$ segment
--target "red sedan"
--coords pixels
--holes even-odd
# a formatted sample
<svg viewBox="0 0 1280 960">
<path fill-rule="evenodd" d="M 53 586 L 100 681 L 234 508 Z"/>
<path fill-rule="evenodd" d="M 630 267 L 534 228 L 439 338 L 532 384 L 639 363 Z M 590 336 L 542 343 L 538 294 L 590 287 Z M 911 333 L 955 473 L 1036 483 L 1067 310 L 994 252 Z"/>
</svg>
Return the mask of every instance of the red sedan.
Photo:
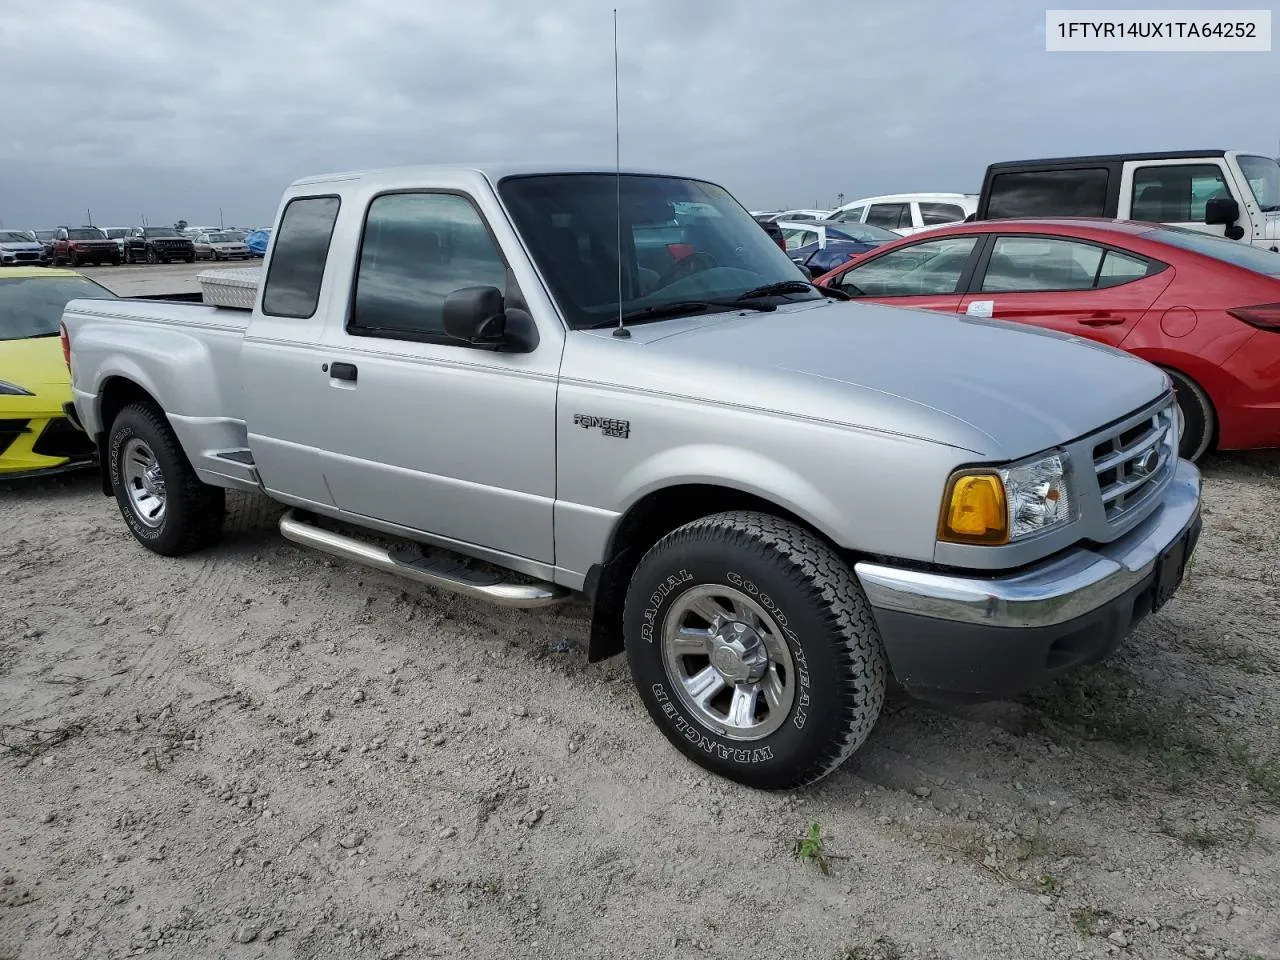
<svg viewBox="0 0 1280 960">
<path fill-rule="evenodd" d="M 1208 450 L 1280 447 L 1280 254 L 1199 232 L 1144 223 L 1082 218 L 1078 219 L 985 221 L 937 228 L 880 246 L 819 277 L 815 282 L 873 302 L 1033 324 L 1084 337 L 1125 350 L 1165 369 L 1173 380 L 1182 416 L 1181 456 L 1197 460 Z"/>
</svg>

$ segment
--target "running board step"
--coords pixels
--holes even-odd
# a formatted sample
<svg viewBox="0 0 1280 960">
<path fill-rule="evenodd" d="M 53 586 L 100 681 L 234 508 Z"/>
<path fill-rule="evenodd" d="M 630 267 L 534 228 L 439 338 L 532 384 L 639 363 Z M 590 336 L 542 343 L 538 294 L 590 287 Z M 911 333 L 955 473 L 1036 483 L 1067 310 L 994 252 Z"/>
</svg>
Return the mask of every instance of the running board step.
<svg viewBox="0 0 1280 960">
<path fill-rule="evenodd" d="M 569 599 L 572 593 L 565 588 L 545 582 L 521 583 L 503 581 L 498 575 L 466 568 L 463 564 L 441 557 L 424 557 L 407 550 L 391 550 L 316 526 L 301 519 L 296 511 L 290 509 L 280 518 L 279 527 L 281 535 L 292 542 L 434 587 L 503 606 L 519 608 L 536 608 L 554 605 Z"/>
</svg>

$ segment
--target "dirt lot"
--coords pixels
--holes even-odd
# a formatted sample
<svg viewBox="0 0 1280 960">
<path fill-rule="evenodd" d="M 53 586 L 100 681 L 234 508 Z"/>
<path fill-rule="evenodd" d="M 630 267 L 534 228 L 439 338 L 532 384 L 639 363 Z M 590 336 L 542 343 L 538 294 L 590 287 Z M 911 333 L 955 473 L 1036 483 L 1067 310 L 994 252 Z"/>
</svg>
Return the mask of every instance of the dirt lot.
<svg viewBox="0 0 1280 960">
<path fill-rule="evenodd" d="M 207 555 L 168 561 L 138 547 L 91 478 L 3 487 L 0 502 L 0 958 L 163 957 L 637 957 L 1002 958 L 1127 957 L 1280 958 L 1280 455 L 1219 457 L 1206 464 L 1206 530 L 1182 593 L 1142 627 L 1115 662 L 1018 702 L 944 709 L 895 698 L 866 747 L 821 786 L 788 796 L 757 793 L 709 777 L 680 757 L 650 724 L 620 660 L 586 667 L 582 608 L 535 615 L 500 612 L 306 553 L 277 538 L 272 504 L 239 499 L 226 544 Z M 820 839 L 796 855 L 796 837 L 815 828 Z"/>
</svg>

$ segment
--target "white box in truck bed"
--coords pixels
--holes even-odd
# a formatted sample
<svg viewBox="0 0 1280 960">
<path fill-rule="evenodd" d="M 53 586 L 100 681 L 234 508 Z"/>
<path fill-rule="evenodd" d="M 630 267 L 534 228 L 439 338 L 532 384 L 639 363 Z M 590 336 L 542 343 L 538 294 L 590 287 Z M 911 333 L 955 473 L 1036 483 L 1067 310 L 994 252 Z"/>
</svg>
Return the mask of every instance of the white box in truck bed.
<svg viewBox="0 0 1280 960">
<path fill-rule="evenodd" d="M 245 268 L 213 269 L 201 272 L 198 277 L 202 291 L 203 302 L 214 306 L 248 310 L 253 309 L 261 276 L 261 268 L 257 266 Z"/>
</svg>

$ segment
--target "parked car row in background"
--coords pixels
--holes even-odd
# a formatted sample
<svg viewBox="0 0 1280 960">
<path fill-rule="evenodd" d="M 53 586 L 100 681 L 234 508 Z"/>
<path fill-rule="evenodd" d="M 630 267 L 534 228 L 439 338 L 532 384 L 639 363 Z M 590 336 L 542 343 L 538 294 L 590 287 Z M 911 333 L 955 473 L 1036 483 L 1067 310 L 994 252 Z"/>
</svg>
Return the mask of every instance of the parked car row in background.
<svg viewBox="0 0 1280 960">
<path fill-rule="evenodd" d="M 192 262 L 198 259 L 221 260 L 259 258 L 264 256 L 270 229 L 249 230 L 155 226 L 131 227 L 103 227 L 86 225 L 78 227 L 64 226 L 49 230 L 0 230 L 0 266 L 89 266 L 145 263 Z"/>
</svg>

